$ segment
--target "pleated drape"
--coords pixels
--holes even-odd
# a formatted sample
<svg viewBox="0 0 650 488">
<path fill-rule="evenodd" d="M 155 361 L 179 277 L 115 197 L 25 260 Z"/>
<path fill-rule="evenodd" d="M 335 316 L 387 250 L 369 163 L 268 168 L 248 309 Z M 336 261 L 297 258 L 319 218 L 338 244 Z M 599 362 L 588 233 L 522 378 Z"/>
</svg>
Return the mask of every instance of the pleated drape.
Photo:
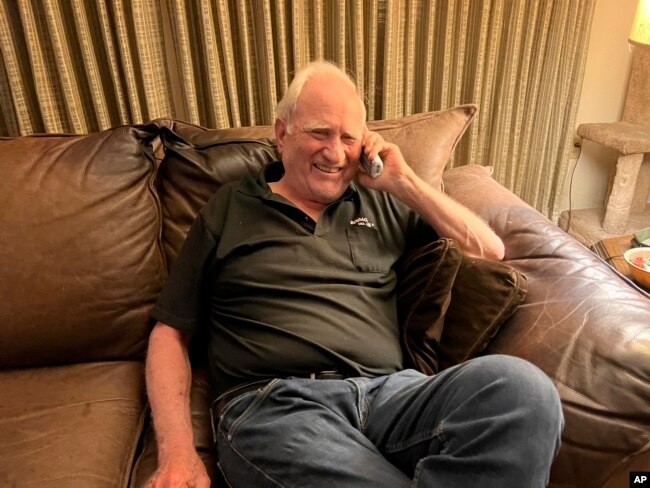
<svg viewBox="0 0 650 488">
<path fill-rule="evenodd" d="M 84 133 L 122 124 L 143 122 L 153 118 L 173 113 L 163 40 L 160 4 L 155 0 L 0 0 L 0 53 L 2 64 L 0 71 L 0 135 L 19 135 L 43 132 L 61 132 Z"/>
<path fill-rule="evenodd" d="M 385 119 L 473 102 L 480 106 L 480 114 L 457 149 L 450 166 L 472 163 L 495 166 L 495 178 L 548 216 L 556 218 L 567 167 L 595 0 L 338 0 L 284 1 L 262 0 L 201 1 L 167 0 L 176 45 L 175 54 L 183 68 L 183 96 L 187 106 L 186 119 L 212 128 L 273 123 L 273 107 L 284 92 L 292 74 L 314 58 L 332 59 L 352 73 L 366 96 L 369 119 Z"/>
<path fill-rule="evenodd" d="M 86 132 L 119 124 L 138 122 L 161 116 L 171 116 L 212 128 L 273 124 L 275 105 L 287 88 L 293 73 L 315 58 L 331 59 L 349 71 L 366 97 L 369 119 L 383 119 L 450 107 L 463 103 L 476 103 L 481 111 L 454 154 L 450 167 L 472 163 L 494 166 L 494 177 L 547 216 L 556 218 L 567 170 L 595 0 L 80 0 L 0 0 L 0 54 L 3 68 L 0 72 L 0 134 L 43 132 Z"/>
</svg>

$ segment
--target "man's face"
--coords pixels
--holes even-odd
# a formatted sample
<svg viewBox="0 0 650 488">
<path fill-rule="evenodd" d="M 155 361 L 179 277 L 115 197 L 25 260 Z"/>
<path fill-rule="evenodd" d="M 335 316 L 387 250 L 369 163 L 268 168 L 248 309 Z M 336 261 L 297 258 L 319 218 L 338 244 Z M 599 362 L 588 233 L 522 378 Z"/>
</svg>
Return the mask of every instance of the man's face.
<svg viewBox="0 0 650 488">
<path fill-rule="evenodd" d="M 296 199 L 307 205 L 326 205 L 335 201 L 344 193 L 357 171 L 364 124 L 362 106 L 353 87 L 340 78 L 332 76 L 316 76 L 306 83 L 298 99 L 297 109 L 290 128 L 284 121 L 276 120 L 276 135 L 285 170 L 285 174 L 281 181 L 283 189 L 289 199 Z"/>
</svg>

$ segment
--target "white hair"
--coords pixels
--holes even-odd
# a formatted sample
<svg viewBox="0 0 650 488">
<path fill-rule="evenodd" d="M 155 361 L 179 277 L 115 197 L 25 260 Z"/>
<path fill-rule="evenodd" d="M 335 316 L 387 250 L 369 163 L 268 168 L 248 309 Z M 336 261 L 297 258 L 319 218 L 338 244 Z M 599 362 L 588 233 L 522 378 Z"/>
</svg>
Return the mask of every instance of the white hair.
<svg viewBox="0 0 650 488">
<path fill-rule="evenodd" d="M 366 110 L 363 98 L 353 79 L 348 74 L 335 64 L 329 61 L 321 60 L 317 60 L 312 62 L 302 69 L 297 72 L 282 99 L 278 104 L 276 108 L 276 117 L 285 122 L 289 133 L 292 133 L 292 121 L 297 109 L 297 102 L 306 82 L 314 76 L 327 75 L 332 75 L 337 76 L 347 81 L 354 89 L 361 104 L 363 120 L 365 121 L 366 117 Z"/>
</svg>

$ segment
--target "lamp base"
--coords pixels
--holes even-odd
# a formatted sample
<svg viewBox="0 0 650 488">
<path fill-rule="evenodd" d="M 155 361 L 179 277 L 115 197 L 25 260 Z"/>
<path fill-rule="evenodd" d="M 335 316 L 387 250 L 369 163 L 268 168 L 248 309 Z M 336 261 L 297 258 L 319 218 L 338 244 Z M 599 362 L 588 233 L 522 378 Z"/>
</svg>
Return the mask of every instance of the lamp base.
<svg viewBox="0 0 650 488">
<path fill-rule="evenodd" d="M 650 46 L 640 45 L 635 45 L 633 49 L 632 62 L 630 76 L 622 120 L 638 124 L 646 124 L 650 123 Z"/>
</svg>

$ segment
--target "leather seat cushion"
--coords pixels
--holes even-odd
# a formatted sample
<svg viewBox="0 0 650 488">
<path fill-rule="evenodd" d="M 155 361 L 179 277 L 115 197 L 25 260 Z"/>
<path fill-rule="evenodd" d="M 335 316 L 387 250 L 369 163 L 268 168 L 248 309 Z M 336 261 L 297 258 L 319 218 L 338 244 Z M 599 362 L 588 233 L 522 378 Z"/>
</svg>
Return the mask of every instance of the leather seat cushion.
<svg viewBox="0 0 650 488">
<path fill-rule="evenodd" d="M 92 487 L 96 488 L 125 486 L 130 474 L 133 456 L 141 433 L 146 410 L 144 387 L 143 363 L 138 361 L 121 361 L 83 364 L 50 368 L 38 368 L 0 372 L 0 478 L 0 486 L 77 487 Z"/>
</svg>

